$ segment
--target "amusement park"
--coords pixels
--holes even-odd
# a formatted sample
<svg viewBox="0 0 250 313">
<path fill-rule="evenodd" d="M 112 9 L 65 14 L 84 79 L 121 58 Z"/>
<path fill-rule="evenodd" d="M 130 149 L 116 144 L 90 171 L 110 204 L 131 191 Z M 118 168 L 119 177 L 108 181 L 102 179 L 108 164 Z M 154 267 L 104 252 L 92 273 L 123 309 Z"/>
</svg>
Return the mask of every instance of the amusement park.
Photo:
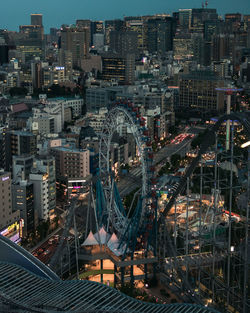
<svg viewBox="0 0 250 313">
<path fill-rule="evenodd" d="M 98 170 L 89 183 L 89 188 L 82 193 L 82 186 L 75 184 L 74 189 L 78 191 L 70 194 L 65 209 L 65 223 L 60 236 L 52 236 L 48 244 L 55 247 L 53 255 L 46 262 L 49 268 L 65 279 L 87 280 L 101 283 L 133 296 L 136 290 L 142 290 L 137 295 L 137 299 L 158 303 L 192 303 L 223 312 L 249 312 L 249 191 L 250 151 L 249 144 L 250 122 L 247 113 L 230 113 L 210 122 L 202 139 L 200 145 L 191 150 L 190 142 L 196 139 L 198 135 L 179 135 L 170 145 L 177 141 L 177 145 L 172 152 L 166 145 L 164 155 L 157 155 L 152 146 L 152 141 L 146 123 L 138 108 L 131 101 L 120 101 L 110 107 L 99 136 L 99 159 Z M 136 146 L 137 165 L 122 175 L 111 161 L 111 149 L 112 139 L 115 133 L 121 134 L 128 133 L 132 135 Z M 172 155 L 179 151 L 180 143 L 183 154 L 175 167 L 171 166 Z M 246 143 L 241 145 L 240 156 L 236 142 L 239 134 Z M 165 169 L 168 174 L 159 176 L 159 171 L 166 162 Z M 40 255 L 49 254 L 51 250 L 40 249 Z M 178 166 L 185 167 L 176 174 Z M 39 250 L 32 254 L 39 258 Z M 78 221 L 78 216 L 82 216 L 82 223 Z"/>
</svg>

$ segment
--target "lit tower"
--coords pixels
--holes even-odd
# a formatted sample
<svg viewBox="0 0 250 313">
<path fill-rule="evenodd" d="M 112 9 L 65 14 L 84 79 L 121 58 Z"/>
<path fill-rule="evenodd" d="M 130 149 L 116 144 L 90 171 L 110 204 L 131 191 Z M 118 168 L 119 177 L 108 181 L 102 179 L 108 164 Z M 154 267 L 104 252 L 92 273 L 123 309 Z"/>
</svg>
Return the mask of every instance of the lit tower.
<svg viewBox="0 0 250 313">
<path fill-rule="evenodd" d="M 227 109 L 226 113 L 229 115 L 231 112 L 231 96 L 233 93 L 237 93 L 243 90 L 242 88 L 231 88 L 224 87 L 220 88 L 216 88 L 216 90 L 220 92 L 224 92 L 227 96 Z M 230 120 L 227 120 L 226 123 L 226 151 L 228 151 L 230 146 Z"/>
</svg>

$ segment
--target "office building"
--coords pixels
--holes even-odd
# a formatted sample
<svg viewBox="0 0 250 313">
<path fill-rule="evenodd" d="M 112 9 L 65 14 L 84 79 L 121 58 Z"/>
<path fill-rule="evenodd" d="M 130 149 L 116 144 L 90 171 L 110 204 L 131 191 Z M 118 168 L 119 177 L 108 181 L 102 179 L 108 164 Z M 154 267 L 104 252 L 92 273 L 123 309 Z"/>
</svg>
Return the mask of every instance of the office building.
<svg viewBox="0 0 250 313">
<path fill-rule="evenodd" d="M 62 49 L 61 62 L 63 66 L 70 67 L 66 65 L 71 60 L 68 60 L 69 56 L 71 56 L 72 60 L 72 67 L 76 66 L 80 67 L 81 65 L 81 60 L 85 58 L 88 58 L 89 54 L 90 32 L 89 28 L 87 27 L 80 26 L 78 27 L 63 27 L 61 31 L 61 51 Z"/>
<path fill-rule="evenodd" d="M 93 35 L 93 45 L 94 49 L 98 51 L 99 53 L 99 51 L 103 51 L 104 47 L 104 34 L 100 33 L 96 33 L 94 34 Z"/>
<path fill-rule="evenodd" d="M 110 44 L 110 32 L 113 31 L 121 31 L 125 29 L 125 22 L 123 20 L 117 19 L 115 20 L 106 20 L 105 23 L 105 44 L 108 45 Z"/>
<path fill-rule="evenodd" d="M 128 31 L 135 32 L 137 37 L 137 48 L 139 52 L 146 50 L 146 42 L 145 38 L 146 28 L 146 24 L 143 20 L 142 18 L 137 18 L 133 17 L 131 18 L 125 18 L 126 24 L 126 28 Z"/>
<path fill-rule="evenodd" d="M 34 161 L 34 168 L 38 171 L 40 172 L 48 175 L 48 191 L 49 211 L 50 216 L 54 211 L 56 207 L 56 178 L 55 161 L 54 157 L 48 156 L 38 156 Z"/>
<path fill-rule="evenodd" d="M 229 30 L 232 32 L 238 32 L 240 30 L 241 26 L 242 15 L 239 13 L 227 13 L 229 14 L 225 14 L 225 23 L 229 26 Z"/>
<path fill-rule="evenodd" d="M 196 9 L 192 9 L 192 16 L 191 27 L 192 31 L 197 32 L 203 33 L 204 29 L 204 22 L 209 20 L 210 21 L 217 21 L 218 19 L 218 15 L 216 9 L 200 8 L 194 8 Z"/>
<path fill-rule="evenodd" d="M 10 169 L 12 165 L 12 156 L 17 155 L 21 155 L 26 154 L 35 155 L 37 150 L 36 143 L 36 135 L 30 132 L 24 131 L 18 131 L 13 130 L 6 132 L 6 141 L 5 139 L 6 147 L 6 165 L 7 169 Z"/>
<path fill-rule="evenodd" d="M 173 49 L 174 59 L 178 60 L 190 58 L 193 56 L 193 47 L 192 43 L 193 43 L 191 34 L 189 33 L 177 33 L 173 41 Z"/>
<path fill-rule="evenodd" d="M 192 9 L 179 9 L 178 15 L 179 25 L 180 26 L 182 30 L 184 30 L 188 31 L 191 27 L 192 11 Z"/>
<path fill-rule="evenodd" d="M 0 168 L 6 169 L 6 129 L 7 128 L 4 127 L 0 128 Z"/>
<path fill-rule="evenodd" d="M 82 178 L 86 177 L 90 174 L 89 167 L 89 150 L 84 150 L 72 149 L 64 147 L 57 147 L 51 149 L 51 153 L 55 156 L 56 176 L 57 182 L 62 177 L 73 178 L 77 178 L 81 177 Z"/>
<path fill-rule="evenodd" d="M 20 227 L 20 237 L 25 237 L 27 236 L 35 230 L 35 213 L 34 198 L 33 183 L 29 182 L 26 180 L 21 180 L 18 182 L 16 182 L 12 184 L 12 195 L 13 211 L 19 211 L 21 220 Z"/>
<path fill-rule="evenodd" d="M 128 54 L 125 56 L 121 56 L 116 54 L 112 54 L 108 53 L 110 54 L 102 55 L 102 79 L 108 81 L 116 80 L 119 84 L 133 84 L 135 77 L 135 58 L 134 54 Z"/>
<path fill-rule="evenodd" d="M 224 79 L 217 76 L 214 72 L 208 71 L 195 71 L 188 74 L 184 74 L 180 75 L 179 84 L 180 89 L 179 104 L 182 110 L 191 110 L 199 112 L 208 113 L 218 113 L 224 111 L 224 97 L 223 93 L 218 93 L 215 88 L 224 87 Z"/>
<path fill-rule="evenodd" d="M 169 17 L 164 17 L 166 18 L 156 18 L 148 19 L 147 24 L 147 50 L 151 53 L 158 53 L 163 54 L 168 51 L 171 51 L 173 48 L 173 37 L 175 30 L 175 22 L 173 18 Z"/>
<path fill-rule="evenodd" d="M 93 46 L 97 46 L 94 43 L 94 37 L 96 34 L 101 35 L 103 35 L 103 41 L 104 39 L 104 22 L 102 21 L 91 21 L 90 27 L 91 35 L 91 41 L 90 45 Z M 97 38 L 101 38 L 99 37 L 97 36 Z M 104 45 L 104 42 L 103 43 Z"/>
<path fill-rule="evenodd" d="M 235 38 L 233 34 L 217 34 L 212 37 L 212 44 L 211 48 L 212 52 L 212 56 L 211 56 L 213 61 L 221 61 L 221 59 L 226 58 L 232 58 L 235 45 Z"/>
<path fill-rule="evenodd" d="M 39 88 L 41 89 L 44 84 L 43 85 L 44 80 L 43 77 L 42 62 L 38 61 L 33 61 L 31 64 L 31 68 L 32 82 L 33 88 Z"/>
<path fill-rule="evenodd" d="M 43 26 L 42 19 L 42 14 L 31 14 L 31 25 L 36 25 Z"/>
<path fill-rule="evenodd" d="M 27 154 L 24 154 L 20 155 L 14 155 L 13 158 L 13 167 L 12 165 L 13 171 L 12 170 L 13 177 L 13 181 L 16 182 L 22 180 L 27 180 L 29 177 L 29 175 L 33 166 L 34 156 L 34 155 Z"/>
<path fill-rule="evenodd" d="M 10 172 L 6 172 L 2 169 L 0 172 L 0 234 L 7 237 L 13 241 L 15 242 L 19 242 L 20 240 L 19 226 L 20 218 L 20 213 L 19 211 L 13 212 L 12 209 L 12 204 L 11 181 L 11 174 Z"/>
<path fill-rule="evenodd" d="M 132 31 L 111 31 L 110 34 L 110 48 L 112 52 L 121 55 L 131 54 L 138 55 L 138 40 L 136 32 Z"/>
<path fill-rule="evenodd" d="M 33 182 L 34 203 L 35 226 L 38 225 L 39 220 L 45 220 L 45 221 L 49 219 L 50 212 L 49 211 L 49 180 L 48 175 L 49 174 L 40 172 L 37 170 L 35 168 L 29 176 L 29 180 L 32 184 Z"/>
</svg>

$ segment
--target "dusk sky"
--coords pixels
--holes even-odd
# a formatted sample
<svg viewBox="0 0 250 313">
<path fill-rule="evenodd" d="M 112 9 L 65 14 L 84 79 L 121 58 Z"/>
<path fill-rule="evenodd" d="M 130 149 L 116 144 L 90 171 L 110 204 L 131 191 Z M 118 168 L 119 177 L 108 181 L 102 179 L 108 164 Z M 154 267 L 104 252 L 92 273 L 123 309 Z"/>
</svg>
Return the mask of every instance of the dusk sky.
<svg viewBox="0 0 250 313">
<path fill-rule="evenodd" d="M 0 23 L 0 29 L 6 28 L 10 30 L 18 30 L 19 25 L 30 24 L 30 13 L 40 13 L 44 14 L 43 23 L 47 32 L 50 27 L 58 27 L 62 24 L 74 24 L 76 19 L 84 19 L 101 20 L 117 18 L 123 18 L 123 16 L 152 14 L 159 13 L 171 13 L 181 8 L 200 8 L 203 0 L 179 0 L 175 1 L 159 0 L 71 0 L 9 0 L 5 1 L 1 0 Z M 250 0 L 208 0 L 208 8 L 217 8 L 218 13 L 222 15 L 225 13 L 239 12 L 243 14 L 250 14 Z"/>
</svg>

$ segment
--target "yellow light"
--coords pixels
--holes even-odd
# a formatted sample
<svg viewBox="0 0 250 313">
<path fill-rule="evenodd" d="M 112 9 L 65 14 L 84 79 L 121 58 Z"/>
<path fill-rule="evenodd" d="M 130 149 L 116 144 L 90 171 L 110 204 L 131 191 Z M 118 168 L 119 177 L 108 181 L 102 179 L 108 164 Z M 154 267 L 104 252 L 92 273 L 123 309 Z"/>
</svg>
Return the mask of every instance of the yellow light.
<svg viewBox="0 0 250 313">
<path fill-rule="evenodd" d="M 250 145 L 250 141 L 246 142 L 241 145 L 241 148 L 245 148 L 249 146 Z"/>
</svg>

